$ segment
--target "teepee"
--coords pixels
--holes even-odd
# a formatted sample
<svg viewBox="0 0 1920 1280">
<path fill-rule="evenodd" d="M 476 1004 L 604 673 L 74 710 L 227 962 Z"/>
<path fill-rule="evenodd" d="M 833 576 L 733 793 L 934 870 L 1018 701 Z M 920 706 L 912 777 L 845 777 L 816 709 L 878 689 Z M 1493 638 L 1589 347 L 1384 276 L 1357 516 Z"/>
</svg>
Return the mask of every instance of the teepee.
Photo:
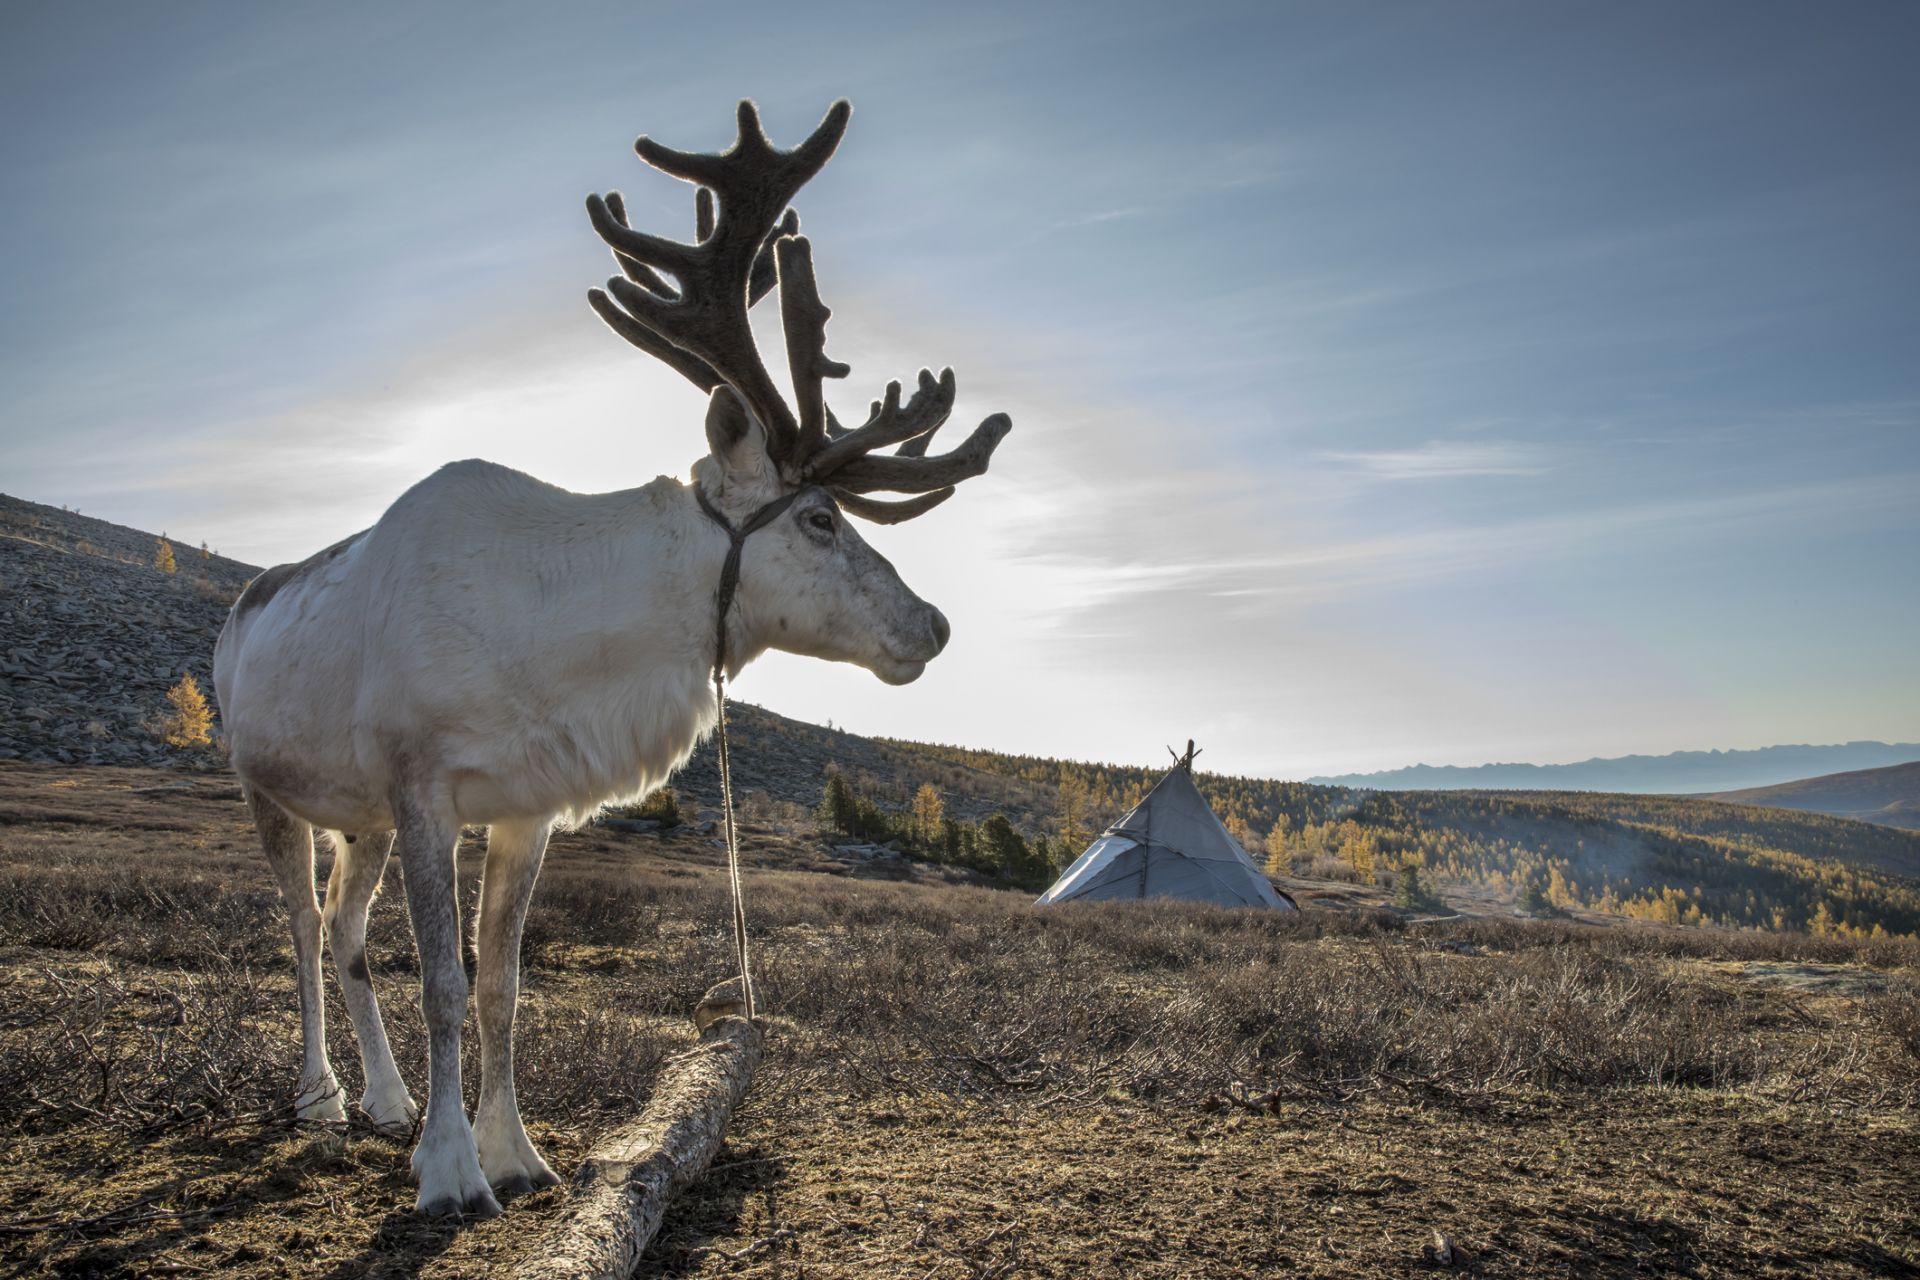
<svg viewBox="0 0 1920 1280">
<path fill-rule="evenodd" d="M 1290 899 L 1277 892 L 1222 825 L 1192 780 L 1193 743 L 1189 741 L 1187 751 L 1137 806 L 1098 837 L 1037 901 L 1040 906 L 1062 902 L 1165 897 L 1217 904 L 1297 910 Z"/>
</svg>

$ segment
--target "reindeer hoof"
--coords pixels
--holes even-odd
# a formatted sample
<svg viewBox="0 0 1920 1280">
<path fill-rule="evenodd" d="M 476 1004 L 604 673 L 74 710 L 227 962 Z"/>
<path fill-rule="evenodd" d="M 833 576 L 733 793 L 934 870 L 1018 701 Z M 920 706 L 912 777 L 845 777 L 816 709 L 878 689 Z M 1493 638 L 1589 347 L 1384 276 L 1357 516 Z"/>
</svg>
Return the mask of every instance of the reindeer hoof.
<svg viewBox="0 0 1920 1280">
<path fill-rule="evenodd" d="M 490 1217 L 498 1214 L 500 1209 L 477 1160 L 464 1117 L 458 1117 L 458 1127 L 449 1126 L 438 1133 L 423 1138 L 413 1154 L 412 1165 L 420 1186 L 415 1205 L 416 1211 L 431 1216 L 450 1214 L 477 1217 Z"/>
<path fill-rule="evenodd" d="M 416 1212 L 428 1217 L 437 1217 L 453 1215 L 476 1218 L 490 1218 L 498 1215 L 502 1212 L 499 1202 L 490 1192 L 484 1189 L 476 1193 L 469 1193 L 466 1197 L 443 1196 L 426 1203 L 423 1198 L 416 1200 Z"/>
<path fill-rule="evenodd" d="M 296 1102 L 296 1116 L 302 1122 L 328 1124 L 338 1124 L 347 1120 L 346 1110 L 338 1082 L 329 1080 L 311 1089 L 303 1090 Z"/>
<path fill-rule="evenodd" d="M 523 1155 L 503 1168 L 496 1167 L 495 1171 L 489 1174 L 488 1180 L 497 1193 L 512 1196 L 559 1184 L 560 1180 L 537 1154 L 527 1147 Z M 489 1162 L 483 1161 L 483 1167 Z"/>
<path fill-rule="evenodd" d="M 496 1193 L 503 1196 L 514 1197 L 559 1184 L 560 1178 L 543 1165 L 538 1170 L 522 1173 L 517 1173 L 494 1185 Z"/>
<path fill-rule="evenodd" d="M 360 1099 L 360 1109 L 375 1129 L 390 1136 L 405 1136 L 411 1132 L 419 1114 L 418 1106 L 403 1088 L 396 1094 L 377 1095 L 370 1090 Z"/>
</svg>

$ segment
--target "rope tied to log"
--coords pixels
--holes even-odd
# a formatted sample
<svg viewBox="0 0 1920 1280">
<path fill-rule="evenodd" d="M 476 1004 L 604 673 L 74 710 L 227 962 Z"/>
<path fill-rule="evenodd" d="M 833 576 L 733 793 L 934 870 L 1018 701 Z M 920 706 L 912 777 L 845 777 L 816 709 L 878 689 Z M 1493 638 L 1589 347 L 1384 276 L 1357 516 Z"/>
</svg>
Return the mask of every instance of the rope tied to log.
<svg viewBox="0 0 1920 1280">
<path fill-rule="evenodd" d="M 461 1280 L 476 1275 L 502 1275 L 517 1280 L 620 1280 L 633 1275 L 674 1198 L 702 1178 L 725 1139 L 728 1124 L 747 1092 L 764 1050 L 760 1025 L 739 1016 L 738 985 L 730 980 L 710 989 L 694 1010 L 698 1041 L 665 1061 L 642 1114 L 603 1137 L 578 1168 L 557 1221 L 507 1261 L 449 1252 L 422 1269 L 421 1280 Z"/>
<path fill-rule="evenodd" d="M 738 529 L 710 501 L 703 488 L 696 482 L 693 492 L 702 511 L 728 535 L 730 543 L 716 590 L 716 641 L 712 677 L 716 695 L 718 756 L 732 908 L 734 946 L 746 1018 L 753 1019 L 757 1013 L 749 967 L 748 944 L 731 777 L 725 689 L 729 615 L 739 582 L 740 562 L 745 539 L 777 518 L 799 495 L 799 491 L 788 493 L 760 507 Z"/>
</svg>

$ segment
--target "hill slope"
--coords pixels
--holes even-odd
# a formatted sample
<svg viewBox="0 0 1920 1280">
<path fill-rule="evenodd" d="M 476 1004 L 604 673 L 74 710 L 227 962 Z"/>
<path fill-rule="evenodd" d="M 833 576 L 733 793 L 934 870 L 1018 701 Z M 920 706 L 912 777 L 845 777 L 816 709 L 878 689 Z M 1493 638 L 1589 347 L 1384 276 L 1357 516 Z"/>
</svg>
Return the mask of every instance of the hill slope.
<svg viewBox="0 0 1920 1280">
<path fill-rule="evenodd" d="M 1920 760 L 1920 743 L 1861 742 L 1831 745 L 1783 745 L 1751 750 L 1680 751 L 1658 756 L 1634 755 L 1557 765 L 1498 763 L 1468 767 L 1417 765 L 1389 771 L 1311 778 L 1313 783 L 1379 790 L 1530 790 L 1597 791 L 1637 794 L 1700 794 L 1769 786 L 1815 775 L 1880 767 Z"/>
<path fill-rule="evenodd" d="M 1572 792 L 1363 792 L 1311 784 L 1200 774 L 1196 781 L 1217 812 L 1274 874 L 1347 875 L 1371 882 L 1411 863 L 1428 879 L 1473 889 L 1476 899 L 1515 900 L 1531 888 L 1554 906 L 1663 922 L 1843 933 L 1920 933 L 1920 834 L 1821 814 L 1740 806 L 1701 798 Z M 931 762 L 905 771 L 965 765 L 977 774 L 1002 774 L 1011 796 L 1032 795 L 1029 825 L 1061 832 L 1077 805 L 1081 830 L 1097 830 L 1132 804 L 1156 775 L 1134 767 L 1082 764 L 948 747 L 893 743 L 894 751 Z"/>
<path fill-rule="evenodd" d="M 1920 761 L 1881 768 L 1843 772 L 1766 787 L 1720 793 L 1710 798 L 1736 803 L 1817 812 L 1906 829 L 1920 829 Z"/>
<path fill-rule="evenodd" d="M 1481 909 L 1530 895 L 1564 908 L 1668 922 L 1855 933 L 1920 933 L 1920 834 L 1809 812 L 1748 807 L 1698 798 L 1567 793 L 1389 792 L 1202 773 L 1197 780 L 1218 813 L 1273 874 L 1390 883 L 1406 864 Z M 257 569 L 183 549 L 174 575 L 153 568 L 154 536 L 40 505 L 0 499 L 0 757 L 62 763 L 207 767 L 218 758 L 165 746 L 152 730 L 167 688 L 185 671 L 209 683 L 212 647 L 231 599 Z M 734 704 L 736 787 L 748 806 L 814 806 L 831 771 L 841 773 L 894 839 L 928 859 L 960 861 L 976 870 L 1029 882 L 1063 864 L 1150 788 L 1159 771 L 858 736 Z M 1000 812 L 1014 829 L 995 846 L 928 837 L 905 820 L 911 799 L 924 783 L 939 793 L 945 818 L 967 827 Z M 719 803 L 714 755 L 707 743 L 673 783 L 696 810 Z"/>
<path fill-rule="evenodd" d="M 153 725 L 169 709 L 164 696 L 183 674 L 192 674 L 205 690 L 211 688 L 211 651 L 232 599 L 258 569 L 178 543 L 175 573 L 155 568 L 157 536 L 55 508 L 0 495 L 0 757 L 67 763 L 182 765 L 196 758 L 161 741 Z"/>
<path fill-rule="evenodd" d="M 0 758 L 48 763 L 205 767 L 214 757 L 165 745 L 154 725 L 169 709 L 164 695 L 182 674 L 193 674 L 210 696 L 212 650 L 233 598 L 261 568 L 177 544 L 174 574 L 154 567 L 157 535 L 0 494 Z M 819 799 L 828 767 L 841 768 L 878 796 L 910 795 L 921 779 L 903 774 L 908 758 L 892 745 L 780 717 L 747 704 L 731 703 L 738 788 L 784 802 L 810 805 Z M 999 777 L 964 768 L 947 768 L 954 814 L 972 820 L 1001 808 L 1023 817 L 1033 806 Z M 711 743 L 702 746 L 675 783 L 706 807 L 719 804 L 716 762 Z"/>
</svg>

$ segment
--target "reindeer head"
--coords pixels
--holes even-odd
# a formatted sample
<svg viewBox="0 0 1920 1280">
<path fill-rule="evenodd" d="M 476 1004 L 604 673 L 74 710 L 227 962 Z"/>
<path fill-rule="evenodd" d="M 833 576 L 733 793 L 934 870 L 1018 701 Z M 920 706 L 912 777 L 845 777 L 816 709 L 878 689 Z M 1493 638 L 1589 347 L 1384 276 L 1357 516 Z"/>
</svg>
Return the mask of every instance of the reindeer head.
<svg viewBox="0 0 1920 1280">
<path fill-rule="evenodd" d="M 624 273 L 589 293 L 589 302 L 612 329 L 710 393 L 707 429 L 710 454 L 695 465 L 694 483 L 735 526 L 785 500 L 742 556 L 738 604 L 750 635 L 781 650 L 863 665 L 892 684 L 912 681 L 947 642 L 948 625 L 853 528 L 847 516 L 893 524 L 922 514 L 952 495 L 957 482 L 982 473 L 1011 424 L 1003 413 L 988 417 L 957 450 L 928 458 L 926 447 L 951 410 L 956 390 L 952 371 L 920 371 L 917 389 L 903 406 L 899 382 L 890 383 L 859 428 L 843 428 L 825 402 L 822 383 L 850 371 L 825 355 L 825 325 L 831 314 L 818 295 L 808 240 L 788 202 L 834 153 L 852 112 L 845 100 L 835 103 L 814 133 L 796 149 L 780 152 L 766 138 L 752 102 L 740 103 L 735 146 L 719 155 L 674 151 L 641 136 L 635 149 L 652 167 L 696 185 L 696 238 L 690 245 L 631 229 L 619 193 L 587 198 L 588 214 Z M 794 400 L 792 408 L 776 389 L 753 340 L 748 310 L 777 285 Z M 913 495 L 902 501 L 871 498 L 877 490 Z"/>
</svg>

